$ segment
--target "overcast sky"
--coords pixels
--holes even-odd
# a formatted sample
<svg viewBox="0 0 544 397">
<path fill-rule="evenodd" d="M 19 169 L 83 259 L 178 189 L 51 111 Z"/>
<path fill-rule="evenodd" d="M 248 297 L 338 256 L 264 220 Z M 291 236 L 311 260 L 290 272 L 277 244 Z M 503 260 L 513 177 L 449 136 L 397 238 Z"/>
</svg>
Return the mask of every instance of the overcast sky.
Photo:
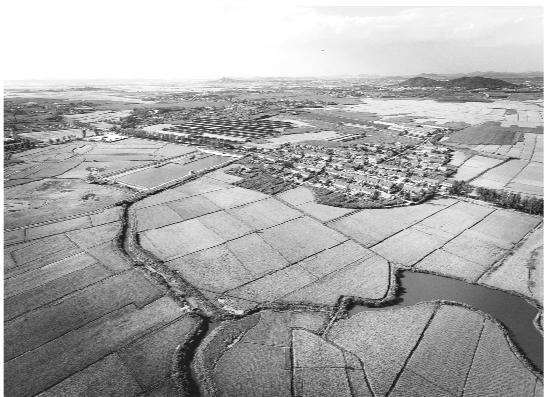
<svg viewBox="0 0 544 397">
<path fill-rule="evenodd" d="M 542 70 L 543 23 L 542 8 L 530 7 L 451 7 L 447 8 L 357 7 L 216 7 L 188 8 L 181 5 L 182 1 L 154 0 L 144 1 L 96 0 L 84 2 L 70 0 L 24 1 L 4 2 L 3 38 L 4 79 L 135 78 L 214 78 L 218 77 L 355 75 L 360 74 L 403 75 L 425 73 L 451 73 L 479 71 L 525 71 Z"/>
</svg>

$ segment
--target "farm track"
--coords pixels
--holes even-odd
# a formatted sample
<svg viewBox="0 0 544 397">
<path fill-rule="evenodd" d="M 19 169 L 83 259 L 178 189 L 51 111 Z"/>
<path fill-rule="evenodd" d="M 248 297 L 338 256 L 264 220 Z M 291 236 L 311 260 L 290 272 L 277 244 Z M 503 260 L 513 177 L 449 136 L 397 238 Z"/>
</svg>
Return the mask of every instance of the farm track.
<svg viewBox="0 0 544 397">
<path fill-rule="evenodd" d="M 466 182 L 469 183 L 480 177 L 486 173 L 505 164 L 509 161 L 513 159 L 512 158 L 508 158 L 503 161 L 491 167 L 486 169 L 480 173 L 473 177 L 467 180 Z"/>
</svg>

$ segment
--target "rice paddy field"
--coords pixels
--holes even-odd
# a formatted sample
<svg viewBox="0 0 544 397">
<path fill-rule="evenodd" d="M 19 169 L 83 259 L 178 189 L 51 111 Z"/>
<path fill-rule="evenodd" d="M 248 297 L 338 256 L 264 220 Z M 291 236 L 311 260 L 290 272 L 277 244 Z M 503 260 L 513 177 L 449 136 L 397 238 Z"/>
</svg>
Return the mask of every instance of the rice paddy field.
<svg viewBox="0 0 544 397">
<path fill-rule="evenodd" d="M 467 181 L 471 181 L 485 172 L 490 169 L 497 166 L 503 162 L 503 160 L 494 158 L 486 157 L 477 155 L 470 158 L 463 163 L 458 169 L 455 175 L 455 179 Z"/>
<path fill-rule="evenodd" d="M 206 337 L 196 352 L 192 368 L 202 385 L 204 395 L 211 395 L 219 389 L 227 395 L 260 395 L 274 390 L 274 395 L 289 396 L 330 395 L 353 396 L 462 396 L 468 392 L 475 395 L 518 395 L 536 397 L 543 381 L 512 350 L 501 327 L 479 312 L 454 304 L 434 302 L 427 302 L 399 309 L 363 311 L 325 326 L 327 320 L 323 313 L 306 311 L 262 311 L 240 320 L 225 323 Z M 493 356 L 494 346 L 497 354 Z"/>
<path fill-rule="evenodd" d="M 183 177 L 193 170 L 197 171 L 218 165 L 233 158 L 213 154 L 196 152 L 194 148 L 157 141 L 130 138 L 119 142 L 107 143 L 101 142 L 97 143 L 81 141 L 49 146 L 15 154 L 5 166 L 4 181 L 4 211 L 6 228 L 15 228 L 34 223 L 71 216 L 108 207 L 130 196 L 132 192 L 118 185 L 99 185 L 88 183 L 87 178 L 92 175 L 108 175 L 137 171 L 132 178 L 143 189 Z M 150 165 L 168 161 L 171 157 L 179 163 L 166 163 L 163 167 L 147 169 L 155 172 L 145 171 Z"/>
<path fill-rule="evenodd" d="M 517 129 L 512 127 L 503 127 L 497 122 L 484 122 L 486 123 L 468 127 L 459 131 L 454 132 L 450 134 L 445 142 L 449 143 L 468 145 L 482 145 L 495 146 L 497 147 L 502 145 L 507 146 L 516 144 L 522 137 L 524 134 Z"/>
<path fill-rule="evenodd" d="M 518 249 L 482 276 L 481 281 L 482 284 L 505 290 L 510 290 L 541 303 L 542 305 L 542 267 L 538 265 L 542 262 L 543 242 L 543 236 L 542 225 L 525 237 Z"/>
<path fill-rule="evenodd" d="M 184 164 L 178 164 L 173 162 L 147 168 L 124 175 L 115 178 L 116 182 L 143 190 L 154 188 L 187 176 L 194 172 L 198 172 L 208 168 L 220 165 L 231 160 L 231 157 L 223 156 L 209 156 L 197 160 L 188 162 Z"/>
<path fill-rule="evenodd" d="M 484 281 L 479 279 L 513 252 L 517 252 L 518 246 L 531 231 L 541 223 L 541 217 L 524 214 L 509 210 L 497 209 L 487 205 L 453 200 L 434 201 L 413 207 L 403 207 L 392 209 L 374 209 L 362 210 L 326 224 L 380 255 L 398 266 L 411 268 L 421 271 L 440 274 L 475 283 Z M 515 286 L 517 281 L 512 279 L 511 288 Z"/>
<path fill-rule="evenodd" d="M 181 275 L 194 286 L 205 293 L 217 294 L 211 299 L 216 306 L 221 307 L 221 300 L 227 299 L 242 302 L 229 304 L 236 310 L 244 310 L 249 307 L 274 301 L 289 302 L 310 302 L 333 306 L 342 294 L 360 298 L 381 299 L 388 293 L 390 270 L 388 263 L 360 245 L 308 216 L 297 207 L 267 195 L 227 184 L 208 176 L 175 188 L 178 195 L 161 193 L 150 203 L 136 207 L 135 216 L 142 247 L 163 260 L 167 266 Z M 301 189 L 297 192 L 283 192 L 282 197 L 292 198 L 300 193 L 309 196 Z"/>
</svg>

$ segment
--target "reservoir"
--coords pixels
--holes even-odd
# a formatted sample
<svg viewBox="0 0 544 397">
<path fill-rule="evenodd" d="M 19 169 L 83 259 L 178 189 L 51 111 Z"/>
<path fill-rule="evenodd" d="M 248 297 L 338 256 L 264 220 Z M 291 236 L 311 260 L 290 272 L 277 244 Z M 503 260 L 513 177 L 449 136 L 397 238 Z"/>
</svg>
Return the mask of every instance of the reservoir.
<svg viewBox="0 0 544 397">
<path fill-rule="evenodd" d="M 491 289 L 481 285 L 472 284 L 450 278 L 429 274 L 406 271 L 401 271 L 399 275 L 399 283 L 402 288 L 399 298 L 399 302 L 395 305 L 382 308 L 374 308 L 361 305 L 357 305 L 350 309 L 350 315 L 358 312 L 370 310 L 385 310 L 395 307 L 411 306 L 423 301 L 442 300 L 453 301 L 466 304 L 490 315 L 502 323 L 508 330 L 509 336 L 519 349 L 536 367 L 542 371 L 543 355 L 543 338 L 533 322 L 538 313 L 537 309 L 522 298 L 502 291 Z"/>
</svg>

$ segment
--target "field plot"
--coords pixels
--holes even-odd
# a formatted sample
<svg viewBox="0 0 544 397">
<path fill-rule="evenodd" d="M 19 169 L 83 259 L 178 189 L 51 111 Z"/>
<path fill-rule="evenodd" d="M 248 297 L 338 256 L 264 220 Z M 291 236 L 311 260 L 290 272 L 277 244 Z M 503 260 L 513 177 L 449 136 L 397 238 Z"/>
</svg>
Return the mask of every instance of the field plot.
<svg viewBox="0 0 544 397">
<path fill-rule="evenodd" d="M 309 202 L 314 201 L 315 197 L 311 189 L 303 186 L 300 186 L 290 190 L 288 190 L 278 194 L 277 197 L 287 202 L 292 205 L 297 206 Z"/>
<path fill-rule="evenodd" d="M 389 284 L 390 271 L 388 263 L 371 252 L 310 218 L 271 197 L 245 189 L 234 187 L 219 190 L 217 185 L 206 185 L 205 180 L 198 190 L 199 196 L 176 199 L 174 195 L 159 200 L 160 204 L 135 208 L 142 247 L 167 261 L 166 265 L 178 272 L 191 283 L 205 293 L 221 294 L 210 299 L 231 299 L 235 298 L 253 301 L 252 305 L 280 299 L 291 302 L 307 302 L 313 295 L 314 303 L 333 306 L 341 295 L 378 299 L 386 295 Z M 202 178 L 189 183 L 193 184 L 207 178 Z M 241 304 L 235 302 L 231 306 L 236 308 Z M 168 207 L 166 216 L 161 213 Z M 245 302 L 241 311 L 249 305 Z M 301 260 L 300 264 L 288 266 Z M 228 210 L 218 210 L 222 207 Z"/>
<path fill-rule="evenodd" d="M 153 206 L 141 209 L 138 210 L 136 214 L 137 218 L 137 228 L 138 232 L 162 227 L 171 224 L 179 222 L 183 220 L 177 213 L 165 204 L 164 206 Z"/>
<path fill-rule="evenodd" d="M 193 153 L 197 150 L 194 147 L 177 144 L 172 144 L 168 143 L 154 152 L 155 156 L 168 158 L 173 157 L 181 156 L 189 153 Z"/>
<path fill-rule="evenodd" d="M 24 185 L 16 186 L 5 190 L 5 228 L 11 228 L 52 219 L 56 219 L 83 212 L 99 209 L 117 202 L 128 197 L 128 193 L 122 190 L 108 186 L 89 184 L 81 180 L 69 179 L 43 179 L 43 180 L 31 182 Z M 41 203 L 39 207 L 10 205 L 28 201 L 31 200 Z"/>
<path fill-rule="evenodd" d="M 497 159 L 476 155 L 467 160 L 457 171 L 458 172 L 454 175 L 455 179 L 460 180 L 470 181 L 476 177 L 483 173 L 489 169 L 494 167 L 500 164 L 504 160 Z"/>
<path fill-rule="evenodd" d="M 170 359 L 179 343 L 184 343 L 199 323 L 195 318 L 183 315 L 179 307 L 171 298 L 165 297 L 165 291 L 141 272 L 134 269 L 112 241 L 120 229 L 119 212 L 107 210 L 89 217 L 94 225 L 84 224 L 78 229 L 65 232 L 66 225 L 46 225 L 59 234 L 5 247 L 11 268 L 5 270 L 4 335 L 7 345 L 5 370 L 9 377 L 5 385 L 6 393 L 12 396 L 42 395 L 46 396 L 75 395 L 89 393 L 100 395 L 133 395 L 151 391 L 159 386 L 168 395 L 176 389 L 168 386 L 171 370 Z M 28 235 L 36 236 L 42 234 L 35 231 L 41 226 L 27 229 Z M 33 374 L 33 382 L 27 382 L 28 374 Z"/>
<path fill-rule="evenodd" d="M 142 166 L 150 165 L 152 161 L 141 161 L 122 160 L 118 161 L 110 161 L 106 162 L 98 161 L 84 161 L 78 165 L 62 174 L 58 175 L 59 178 L 68 179 L 85 179 L 92 173 L 105 173 L 116 172 Z"/>
<path fill-rule="evenodd" d="M 338 233 L 306 217 L 293 220 L 263 231 L 262 234 L 263 239 L 280 252 L 288 261 L 295 262 L 325 249 L 329 248 L 342 242 L 348 240 Z"/>
<path fill-rule="evenodd" d="M 542 108 L 535 103 L 527 101 L 498 100 L 491 102 L 439 102 L 432 100 L 404 99 L 385 99 L 365 98 L 365 103 L 356 105 L 338 106 L 333 106 L 325 108 L 335 112 L 339 109 L 349 112 L 367 112 L 376 114 L 380 116 L 396 116 L 401 115 L 415 117 L 418 122 L 434 122 L 439 125 L 449 122 L 460 122 L 472 125 L 481 124 L 487 122 L 497 122 L 504 127 L 515 126 L 529 128 L 542 128 Z M 514 109 L 517 113 L 510 116 L 506 114 L 506 109 Z M 518 113 L 527 114 L 526 118 L 519 119 Z"/>
<path fill-rule="evenodd" d="M 472 185 L 480 187 L 484 187 L 494 189 L 502 189 L 528 165 L 528 162 L 523 160 L 510 160 L 486 172 L 482 175 L 471 182 Z"/>
<path fill-rule="evenodd" d="M 488 395 L 497 396 L 501 395 L 506 396 L 532 396 L 534 392 L 536 383 L 543 382 L 535 377 L 513 353 L 501 330 L 492 321 L 486 320 L 468 376 L 463 396 L 477 396 Z"/>
<path fill-rule="evenodd" d="M 516 175 L 506 187 L 508 190 L 540 196 L 544 195 L 543 189 L 544 187 L 543 182 L 544 176 L 542 163 L 536 162 L 530 162 Z"/>
<path fill-rule="evenodd" d="M 489 267 L 506 254 L 508 248 L 510 248 L 510 244 L 502 244 L 496 240 L 487 238 L 486 236 L 468 229 L 458 236 L 444 245 L 443 250 L 447 252 L 472 262 L 478 263 L 479 265 Z"/>
<path fill-rule="evenodd" d="M 471 228 L 471 230 L 481 233 L 485 237 L 496 239 L 504 244 L 514 244 L 519 241 L 536 226 L 541 222 L 541 217 L 520 213 L 516 211 L 499 209 Z"/>
<path fill-rule="evenodd" d="M 524 134 L 524 144 L 520 154 L 520 158 L 526 160 L 531 160 L 535 150 L 537 140 L 537 136 L 536 134 L 532 134 L 526 133 L 528 134 Z"/>
<path fill-rule="evenodd" d="M 183 198 L 179 200 L 173 201 L 168 202 L 166 205 L 174 211 L 178 216 L 181 221 L 187 220 L 193 218 L 198 217 L 214 212 L 219 211 L 220 207 L 217 206 L 212 202 L 204 197 L 200 196 L 192 196 L 194 197 Z"/>
<path fill-rule="evenodd" d="M 241 396 L 248 395 L 266 395 L 291 396 L 291 377 L 292 369 L 288 358 L 291 351 L 291 330 L 296 327 L 315 332 L 326 323 L 327 317 L 325 313 L 288 311 L 284 312 L 262 311 L 238 321 L 227 322 L 207 337 L 196 353 L 193 367 L 204 388 L 203 392 L 206 396 L 214 389 L 220 389 L 224 395 Z"/>
<path fill-rule="evenodd" d="M 53 130 L 35 131 L 28 133 L 22 133 L 18 135 L 24 138 L 34 139 L 44 143 L 48 143 L 52 140 L 53 141 L 67 137 L 75 136 L 77 138 L 83 138 L 83 133 L 82 129 L 71 128 L 73 129 Z M 93 136 L 95 132 L 88 131 L 86 135 L 89 136 Z"/>
<path fill-rule="evenodd" d="M 182 258 L 168 262 L 167 265 L 174 270 L 178 271 L 188 281 L 197 288 L 220 293 L 237 287 L 253 280 L 255 276 L 223 245 L 215 247 L 187 255 Z M 213 274 L 213 278 L 209 276 Z"/>
<path fill-rule="evenodd" d="M 121 118 L 129 116 L 132 112 L 131 110 L 123 110 L 119 111 L 107 110 L 101 111 L 95 111 L 87 113 L 65 115 L 66 118 L 75 121 L 86 123 L 91 123 L 103 121 L 119 121 Z"/>
<path fill-rule="evenodd" d="M 404 378 L 408 378 L 413 374 L 417 374 L 427 381 L 456 396 L 462 395 L 466 376 L 470 368 L 473 356 L 477 346 L 484 320 L 480 314 L 458 306 L 443 305 L 439 307 L 424 336 L 401 375 L 399 382 L 392 395 L 402 396 L 407 395 L 402 386 Z M 435 360 L 428 360 L 432 356 L 440 357 L 441 365 L 436 365 Z"/>
<path fill-rule="evenodd" d="M 237 238 L 252 232 L 252 228 L 238 219 L 224 211 L 207 214 L 197 219 L 210 230 L 214 232 L 226 241 Z"/>
<path fill-rule="evenodd" d="M 231 209 L 227 211 L 236 217 L 246 224 L 257 230 L 271 227 L 302 216 L 301 213 L 285 205 L 273 198 L 269 198 Z"/>
<path fill-rule="evenodd" d="M 194 172 L 198 172 L 224 163 L 231 160 L 231 157 L 214 155 L 181 164 L 174 162 L 163 164 L 129 173 L 114 179 L 119 183 L 134 187 L 141 190 L 151 189 L 187 176 Z"/>
<path fill-rule="evenodd" d="M 484 272 L 488 269 L 488 265 L 474 262 L 469 259 L 465 259 L 444 250 L 438 249 L 426 257 L 416 264 L 415 269 L 427 272 L 436 273 L 455 278 L 459 278 L 467 281 L 468 282 L 475 283 Z"/>
<path fill-rule="evenodd" d="M 50 161 L 39 164 L 24 172 L 24 174 L 20 173 L 17 175 L 13 175 L 14 179 L 22 178 L 31 179 L 37 179 L 52 178 L 63 174 L 73 169 L 78 167 L 81 163 L 82 159 L 75 158 L 73 159 L 69 159 L 65 161 L 57 162 Z"/>
<path fill-rule="evenodd" d="M 433 251 L 440 247 L 449 240 L 445 237 L 438 234 L 433 235 L 420 231 L 414 227 L 409 229 L 404 230 L 373 247 L 374 251 L 391 261 L 402 266 L 411 266 Z"/>
<path fill-rule="evenodd" d="M 529 235 L 527 239 L 523 241 L 522 245 L 510 256 L 506 258 L 498 268 L 492 269 L 481 278 L 479 282 L 482 284 L 509 291 L 514 291 L 527 297 L 535 299 L 542 303 L 542 272 L 543 232 L 541 226 Z"/>
<path fill-rule="evenodd" d="M 544 147 L 543 143 L 544 135 L 539 133 L 536 137 L 535 148 L 534 146 L 533 156 L 531 157 L 531 161 L 536 162 L 542 163 L 544 159 L 543 156 Z"/>
<path fill-rule="evenodd" d="M 150 189 L 181 178 L 188 175 L 190 171 L 188 171 L 186 166 L 173 163 L 169 163 L 144 169 L 116 178 L 116 182 L 143 190 Z"/>
<path fill-rule="evenodd" d="M 142 247 L 158 256 L 163 260 L 167 260 L 170 258 L 188 254 L 203 249 L 210 248 L 226 241 L 202 224 L 197 218 L 186 221 L 163 227 L 159 229 L 154 229 L 148 230 L 140 234 L 141 242 Z"/>
<path fill-rule="evenodd" d="M 349 296 L 357 298 L 363 297 L 367 299 L 383 299 L 386 295 L 388 291 L 388 281 L 390 274 L 390 267 L 386 260 L 375 255 L 369 258 L 361 259 L 344 266 L 339 269 L 329 273 L 333 263 L 336 268 L 336 263 L 332 261 L 328 263 L 327 274 L 320 279 L 297 290 L 281 298 L 282 301 L 287 302 L 328 305 L 332 306 L 338 301 L 339 293 L 343 296 Z M 302 261 L 301 266 L 308 269 Z"/>
<path fill-rule="evenodd" d="M 446 142 L 468 145 L 478 145 L 495 146 L 488 149 L 494 152 L 498 149 L 500 145 L 513 145 L 521 139 L 522 135 L 517 128 L 509 127 L 501 127 L 499 122 L 487 122 L 482 124 L 466 128 L 451 134 Z"/>
<path fill-rule="evenodd" d="M 366 247 L 370 247 L 390 236 L 410 226 L 456 202 L 455 200 L 445 199 L 441 199 L 415 206 L 393 208 L 389 209 L 374 209 L 364 210 L 329 223 L 329 226 L 349 236 Z"/>
<path fill-rule="evenodd" d="M 33 227 L 26 230 L 27 241 L 9 245 L 5 247 L 6 270 L 5 268 L 6 308 L 5 316 L 10 318 L 56 299 L 64 294 L 77 289 L 86 282 L 91 283 L 98 277 L 107 277 L 119 268 L 127 269 L 128 265 L 121 257 L 117 258 L 109 254 L 109 260 L 103 261 L 101 256 L 95 256 L 95 248 L 106 242 L 110 242 L 120 230 L 120 224 L 118 216 L 106 216 L 105 223 L 92 227 L 89 217 L 76 218 L 67 222 L 54 223 L 44 226 Z M 73 285 L 63 283 L 66 278 L 75 281 Z M 82 280 L 75 280 L 76 275 L 85 276 Z"/>
<path fill-rule="evenodd" d="M 295 206 L 304 213 L 322 222 L 328 222 L 353 212 L 356 210 L 336 207 L 320 204 L 315 202 L 315 196 L 313 192 L 310 188 L 304 186 L 300 186 L 293 189 L 288 190 L 277 195 L 278 198 L 280 198 L 290 204 Z"/>
<path fill-rule="evenodd" d="M 420 222 L 420 225 L 434 229 L 438 232 L 442 231 L 453 236 L 458 234 L 481 220 L 494 210 L 488 206 L 487 206 L 464 202 L 460 201 L 432 215 Z"/>
<path fill-rule="evenodd" d="M 203 392 L 206 396 L 214 390 L 220 390 L 227 395 L 260 395 L 274 390 L 274 395 L 299 396 L 327 395 L 357 397 L 370 395 L 381 396 L 461 396 L 468 377 L 467 387 L 470 395 L 533 396 L 534 386 L 541 387 L 541 380 L 522 363 L 509 348 L 506 337 L 496 323 L 486 319 L 479 313 L 454 304 L 422 303 L 408 308 L 362 312 L 334 323 L 323 336 L 316 333 L 327 320 L 323 313 L 294 311 L 280 312 L 266 310 L 237 321 L 227 322 L 208 336 L 197 349 L 193 367 L 204 388 Z M 497 346 L 497 354 L 493 360 L 493 345 Z M 496 378 L 498 371 L 502 377 Z"/>
<path fill-rule="evenodd" d="M 268 244 L 257 234 L 252 234 L 231 240 L 226 243 L 227 248 L 242 262 L 243 266 L 251 272 L 256 278 L 272 271 L 279 270 L 289 265 L 286 259 L 277 251 Z"/>
<path fill-rule="evenodd" d="M 376 395 L 385 395 L 391 387 L 397 375 L 401 370 L 406 359 L 415 346 L 421 334 L 436 308 L 434 304 L 421 304 L 406 308 L 381 311 L 372 311 L 358 313 L 347 319 L 339 321 L 331 327 L 325 338 L 360 358 L 365 362 L 365 370 L 370 386 Z"/>
<path fill-rule="evenodd" d="M 211 191 L 203 194 L 203 196 L 221 208 L 232 208 L 268 198 L 268 196 L 262 193 L 247 189 L 238 187 L 233 187 L 229 189 Z"/>
<path fill-rule="evenodd" d="M 300 329 L 294 329 L 292 333 L 293 369 L 294 384 L 301 386 L 296 389 L 294 394 L 308 396 L 324 394 L 324 395 L 351 396 L 350 386 L 346 369 L 348 366 L 342 350 L 326 341 L 319 336 L 311 332 Z M 358 365 L 357 369 L 363 369 Z"/>
<path fill-rule="evenodd" d="M 348 214 L 354 212 L 354 210 L 329 206 L 311 202 L 313 203 L 304 203 L 297 207 L 305 213 L 323 222 L 327 222 L 340 217 Z"/>
<path fill-rule="evenodd" d="M 115 146 L 110 146 L 103 145 L 95 147 L 91 150 L 84 153 L 86 158 L 91 158 L 94 156 L 119 156 L 119 158 L 124 157 L 133 157 L 148 156 L 152 157 L 157 149 L 152 147 L 124 147 L 119 145 Z"/>
<path fill-rule="evenodd" d="M 163 141 L 152 140 L 132 137 L 128 137 L 127 139 L 122 140 L 113 142 L 105 143 L 97 143 L 103 147 L 108 147 L 131 148 L 152 148 L 159 149 L 169 144 Z M 183 144 L 178 146 L 184 146 Z"/>
</svg>

